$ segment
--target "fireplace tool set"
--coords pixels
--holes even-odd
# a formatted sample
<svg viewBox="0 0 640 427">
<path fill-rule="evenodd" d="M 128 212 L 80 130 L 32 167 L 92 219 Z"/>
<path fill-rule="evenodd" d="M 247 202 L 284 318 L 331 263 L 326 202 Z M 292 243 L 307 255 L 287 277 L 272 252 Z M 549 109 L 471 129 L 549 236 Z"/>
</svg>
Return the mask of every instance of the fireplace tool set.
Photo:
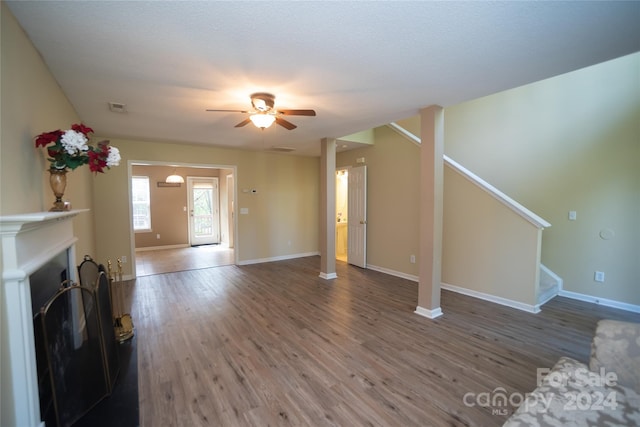
<svg viewBox="0 0 640 427">
<path fill-rule="evenodd" d="M 120 258 L 117 258 L 117 271 L 113 271 L 112 261 L 108 260 L 107 266 L 109 278 L 112 285 L 112 296 L 114 319 L 114 325 L 117 337 L 121 343 L 130 339 L 134 336 L 134 326 L 130 313 L 123 313 L 124 307 L 124 293 L 122 275 L 122 262 Z"/>
</svg>

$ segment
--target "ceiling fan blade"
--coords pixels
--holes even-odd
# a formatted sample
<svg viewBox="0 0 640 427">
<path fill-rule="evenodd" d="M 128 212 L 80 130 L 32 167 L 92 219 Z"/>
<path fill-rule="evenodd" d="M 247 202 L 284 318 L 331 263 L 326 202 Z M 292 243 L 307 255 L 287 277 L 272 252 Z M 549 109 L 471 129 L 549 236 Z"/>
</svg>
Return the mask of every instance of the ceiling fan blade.
<svg viewBox="0 0 640 427">
<path fill-rule="evenodd" d="M 252 121 L 248 118 L 244 120 L 236 125 L 235 126 L 236 128 L 245 126 L 246 125 Z"/>
<path fill-rule="evenodd" d="M 316 112 L 314 110 L 306 109 L 278 109 L 278 113 L 285 115 L 309 116 L 316 116 Z"/>
<path fill-rule="evenodd" d="M 247 113 L 250 111 L 244 110 L 236 110 L 218 109 L 208 109 L 205 111 L 210 112 L 230 112 L 243 113 Z"/>
<path fill-rule="evenodd" d="M 281 118 L 277 117 L 276 116 L 275 120 L 277 124 L 284 127 L 289 130 L 292 130 L 296 128 L 297 126 L 290 122 Z"/>
</svg>

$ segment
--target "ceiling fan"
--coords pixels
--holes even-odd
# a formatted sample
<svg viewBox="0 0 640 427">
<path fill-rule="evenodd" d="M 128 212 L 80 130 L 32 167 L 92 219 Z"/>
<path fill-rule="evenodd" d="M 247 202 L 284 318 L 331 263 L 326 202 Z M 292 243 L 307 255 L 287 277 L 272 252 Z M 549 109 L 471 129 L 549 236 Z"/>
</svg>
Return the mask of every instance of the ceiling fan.
<svg viewBox="0 0 640 427">
<path fill-rule="evenodd" d="M 250 96 L 253 110 L 245 110 L 207 109 L 208 112 L 234 112 L 250 114 L 248 118 L 234 126 L 237 127 L 242 127 L 252 121 L 257 128 L 265 129 L 272 125 L 274 122 L 283 127 L 289 130 L 294 130 L 297 126 L 279 116 L 283 115 L 296 116 L 316 116 L 316 111 L 308 109 L 274 109 L 275 97 L 273 94 L 260 92 L 261 93 L 255 93 Z"/>
</svg>

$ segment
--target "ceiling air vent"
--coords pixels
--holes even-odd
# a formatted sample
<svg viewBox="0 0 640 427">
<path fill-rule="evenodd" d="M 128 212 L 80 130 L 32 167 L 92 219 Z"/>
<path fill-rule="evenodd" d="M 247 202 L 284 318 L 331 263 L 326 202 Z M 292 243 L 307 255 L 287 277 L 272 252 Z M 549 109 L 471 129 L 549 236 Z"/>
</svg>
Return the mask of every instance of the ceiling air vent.
<svg viewBox="0 0 640 427">
<path fill-rule="evenodd" d="M 291 152 L 295 151 L 295 148 L 289 147 L 273 147 L 272 146 L 271 151 L 282 152 Z"/>
<path fill-rule="evenodd" d="M 125 104 L 121 103 L 111 102 L 108 103 L 109 107 L 109 110 L 115 113 L 125 113 L 126 111 Z"/>
</svg>

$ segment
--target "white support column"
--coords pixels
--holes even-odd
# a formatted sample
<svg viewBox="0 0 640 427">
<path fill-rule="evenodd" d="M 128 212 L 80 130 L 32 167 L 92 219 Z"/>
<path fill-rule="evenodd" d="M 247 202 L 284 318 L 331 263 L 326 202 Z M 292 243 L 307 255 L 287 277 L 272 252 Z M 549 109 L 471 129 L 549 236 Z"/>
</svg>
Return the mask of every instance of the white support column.
<svg viewBox="0 0 640 427">
<path fill-rule="evenodd" d="M 336 226 L 335 222 L 336 208 L 336 182 L 335 175 L 336 153 L 336 139 L 323 138 L 321 142 L 321 165 L 320 169 L 321 177 L 321 207 L 320 242 L 321 264 L 320 277 L 326 279 L 333 279 L 337 278 L 336 269 L 336 255 L 335 246 Z"/>
<path fill-rule="evenodd" d="M 431 106 L 421 110 L 421 135 L 420 164 L 420 209 L 419 234 L 420 254 L 418 304 L 415 313 L 432 319 L 442 315 L 440 300 L 442 245 L 443 195 L 443 166 L 444 144 L 444 112 L 441 106 Z"/>
</svg>

